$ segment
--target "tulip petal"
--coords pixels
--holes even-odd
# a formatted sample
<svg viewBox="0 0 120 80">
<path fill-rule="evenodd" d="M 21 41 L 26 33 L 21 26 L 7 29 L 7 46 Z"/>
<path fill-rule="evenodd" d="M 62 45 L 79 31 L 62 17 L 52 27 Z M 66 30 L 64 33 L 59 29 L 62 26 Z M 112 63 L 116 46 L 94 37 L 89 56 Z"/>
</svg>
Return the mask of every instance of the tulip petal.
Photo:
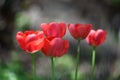
<svg viewBox="0 0 120 80">
<path fill-rule="evenodd" d="M 66 24 L 62 22 L 60 24 L 59 22 L 60 30 L 60 34 L 61 32 L 60 37 L 63 37 L 65 35 L 66 31 Z"/>
<path fill-rule="evenodd" d="M 102 43 L 103 43 L 106 38 L 106 32 L 100 29 L 96 31 L 95 40 L 97 45 L 101 44 Z"/>
<path fill-rule="evenodd" d="M 51 47 L 50 42 L 48 39 L 45 39 L 44 41 L 44 45 L 42 49 L 42 51 L 46 56 L 50 56 L 49 52 L 50 54 L 51 52 L 50 45 Z"/>
<path fill-rule="evenodd" d="M 34 53 L 38 51 L 39 49 L 40 51 L 44 44 L 44 37 L 43 39 L 39 39 L 36 41 L 31 42 L 26 45 L 26 48 L 28 52 Z"/>
<path fill-rule="evenodd" d="M 59 57 L 67 53 L 67 52 L 69 48 L 69 44 L 68 40 L 64 40 L 62 44 L 63 44 L 62 51 L 61 53 L 63 54 L 59 55 Z"/>
<path fill-rule="evenodd" d="M 48 25 L 46 23 L 42 23 L 41 26 L 42 29 L 45 35 L 47 35 L 47 31 Z"/>
<path fill-rule="evenodd" d="M 24 33 L 26 36 L 35 32 L 32 30 L 28 30 L 30 31 L 25 31 Z"/>
<path fill-rule="evenodd" d="M 59 56 L 62 50 L 62 42 L 61 38 L 56 38 L 52 40 L 51 43 L 51 47 L 52 51 L 51 54 L 53 56 Z"/>
<path fill-rule="evenodd" d="M 24 41 L 25 38 L 23 33 L 21 32 L 17 32 L 16 39 L 21 48 L 24 49 L 25 42 Z"/>
<path fill-rule="evenodd" d="M 76 29 L 74 24 L 69 24 L 68 27 L 69 31 L 74 38 L 77 39 L 78 35 L 76 32 Z"/>
<path fill-rule="evenodd" d="M 37 35 L 33 34 L 29 34 L 31 35 L 26 36 L 26 41 L 25 42 L 27 43 L 37 40 Z"/>
</svg>

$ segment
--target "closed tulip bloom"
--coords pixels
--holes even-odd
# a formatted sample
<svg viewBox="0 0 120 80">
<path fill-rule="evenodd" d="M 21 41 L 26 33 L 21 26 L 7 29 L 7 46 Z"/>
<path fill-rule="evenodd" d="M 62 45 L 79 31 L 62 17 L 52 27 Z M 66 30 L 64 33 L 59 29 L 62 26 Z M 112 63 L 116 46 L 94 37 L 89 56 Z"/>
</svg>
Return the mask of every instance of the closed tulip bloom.
<svg viewBox="0 0 120 80">
<path fill-rule="evenodd" d="M 101 29 L 97 29 L 99 30 L 91 30 L 86 39 L 88 43 L 89 44 L 93 46 L 99 46 L 100 45 L 105 41 L 106 37 L 106 31 Z"/>
<path fill-rule="evenodd" d="M 50 40 L 49 39 L 45 39 L 45 43 L 43 49 L 42 47 L 42 51 L 46 56 L 53 57 L 58 57 L 62 56 L 67 53 L 69 46 L 69 42 L 67 40 L 63 40 L 60 38 L 54 38 Z"/>
<path fill-rule="evenodd" d="M 42 23 L 41 26 L 42 29 L 47 38 L 61 37 L 63 37 L 65 35 L 66 31 L 66 24 L 62 22 L 62 23 L 51 22 L 51 23 L 46 24 L 48 23 Z"/>
<path fill-rule="evenodd" d="M 83 39 L 85 39 L 89 33 L 92 28 L 92 25 L 90 24 L 69 24 L 68 27 L 68 29 L 70 33 L 74 38 L 78 40 Z"/>
<path fill-rule="evenodd" d="M 36 52 L 42 48 L 44 44 L 44 35 L 43 31 L 35 31 L 29 30 L 31 31 L 25 31 L 24 33 L 20 31 L 18 33 L 17 31 L 16 38 L 16 39 L 21 48 L 27 52 L 31 53 L 35 53 Z"/>
</svg>

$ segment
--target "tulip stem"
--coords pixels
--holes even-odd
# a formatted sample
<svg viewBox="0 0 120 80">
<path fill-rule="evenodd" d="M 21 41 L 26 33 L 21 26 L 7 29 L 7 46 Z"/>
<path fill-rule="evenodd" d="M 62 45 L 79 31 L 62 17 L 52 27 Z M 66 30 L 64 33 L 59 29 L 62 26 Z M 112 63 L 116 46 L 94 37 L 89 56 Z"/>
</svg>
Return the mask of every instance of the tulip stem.
<svg viewBox="0 0 120 80">
<path fill-rule="evenodd" d="M 51 61 L 52 73 L 52 80 L 56 80 L 54 78 L 54 59 L 55 58 L 51 57 Z"/>
<path fill-rule="evenodd" d="M 78 40 L 78 44 L 77 53 L 76 65 L 75 74 L 75 80 L 77 80 L 78 72 L 78 67 L 80 54 L 80 40 Z"/>
<path fill-rule="evenodd" d="M 92 77 L 91 75 L 91 80 L 94 80 L 94 74 L 95 62 L 96 51 L 96 47 L 93 47 L 92 56 L 92 75 L 91 73 Z"/>
<path fill-rule="evenodd" d="M 35 58 L 35 54 L 31 54 L 32 56 L 32 64 L 33 76 L 33 80 L 36 80 L 36 69 Z"/>
</svg>

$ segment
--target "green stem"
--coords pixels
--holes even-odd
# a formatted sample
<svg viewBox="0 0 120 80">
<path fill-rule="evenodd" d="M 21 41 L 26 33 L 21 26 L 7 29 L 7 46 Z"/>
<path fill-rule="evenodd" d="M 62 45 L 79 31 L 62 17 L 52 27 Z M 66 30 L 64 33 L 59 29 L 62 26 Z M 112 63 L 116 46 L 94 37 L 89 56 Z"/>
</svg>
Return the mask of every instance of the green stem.
<svg viewBox="0 0 120 80">
<path fill-rule="evenodd" d="M 33 75 L 33 80 L 36 80 L 36 69 L 35 58 L 35 54 L 34 53 L 30 55 L 32 55 L 32 63 Z"/>
<path fill-rule="evenodd" d="M 77 55 L 76 65 L 75 74 L 75 80 L 77 80 L 78 72 L 78 67 L 80 54 L 80 40 L 78 40 L 78 44 Z"/>
<path fill-rule="evenodd" d="M 95 62 L 96 51 L 96 47 L 93 47 L 92 56 L 92 73 L 91 80 L 94 80 L 94 74 Z"/>
<path fill-rule="evenodd" d="M 56 80 L 54 78 L 54 59 L 55 58 L 51 57 L 51 61 L 52 73 L 52 80 Z"/>
</svg>

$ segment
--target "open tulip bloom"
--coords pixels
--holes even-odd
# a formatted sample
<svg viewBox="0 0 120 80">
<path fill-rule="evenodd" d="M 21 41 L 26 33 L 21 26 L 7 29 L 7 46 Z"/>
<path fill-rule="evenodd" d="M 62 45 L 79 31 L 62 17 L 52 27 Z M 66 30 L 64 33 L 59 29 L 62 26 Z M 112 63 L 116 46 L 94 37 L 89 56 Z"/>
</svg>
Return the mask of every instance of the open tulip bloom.
<svg viewBox="0 0 120 80">
<path fill-rule="evenodd" d="M 68 40 L 63 40 L 60 38 L 54 38 L 51 40 L 50 40 L 46 38 L 45 41 L 45 43 L 42 49 L 42 51 L 46 56 L 53 57 L 60 57 L 67 53 L 69 47 L 69 43 Z"/>
<path fill-rule="evenodd" d="M 43 47 L 44 43 L 44 35 L 43 31 L 36 31 L 36 32 L 31 30 L 29 31 L 25 31 L 24 33 L 20 31 L 18 33 L 17 31 L 16 39 L 21 48 L 25 51 L 32 54 L 33 53 L 34 53 L 38 51 Z"/>
<path fill-rule="evenodd" d="M 82 40 L 86 38 L 92 28 L 92 25 L 90 24 L 68 24 L 68 29 L 70 33 L 73 37 L 74 38 L 77 40 L 78 40 L 78 46 L 77 53 L 78 51 L 77 56 L 76 64 L 75 75 L 75 80 L 77 80 L 78 71 L 78 67 L 80 54 L 80 40 Z"/>
<path fill-rule="evenodd" d="M 96 47 L 100 45 L 105 41 L 106 37 L 106 31 L 101 29 L 97 29 L 99 30 L 91 30 L 86 39 L 87 43 L 92 46 L 93 46 L 92 57 L 92 75 L 91 73 L 92 77 L 91 75 L 91 80 L 94 80 L 94 72 L 95 62 L 96 48 Z"/>
<path fill-rule="evenodd" d="M 34 53 L 40 50 L 41 50 L 41 49 L 44 45 L 44 35 L 43 31 L 36 31 L 28 30 L 30 31 L 25 31 L 24 33 L 20 31 L 18 33 L 17 31 L 16 39 L 21 48 L 25 51 L 29 53 L 31 53 L 32 57 L 33 71 L 33 76 L 34 80 L 36 80 L 36 70 L 34 57 Z"/>
</svg>

